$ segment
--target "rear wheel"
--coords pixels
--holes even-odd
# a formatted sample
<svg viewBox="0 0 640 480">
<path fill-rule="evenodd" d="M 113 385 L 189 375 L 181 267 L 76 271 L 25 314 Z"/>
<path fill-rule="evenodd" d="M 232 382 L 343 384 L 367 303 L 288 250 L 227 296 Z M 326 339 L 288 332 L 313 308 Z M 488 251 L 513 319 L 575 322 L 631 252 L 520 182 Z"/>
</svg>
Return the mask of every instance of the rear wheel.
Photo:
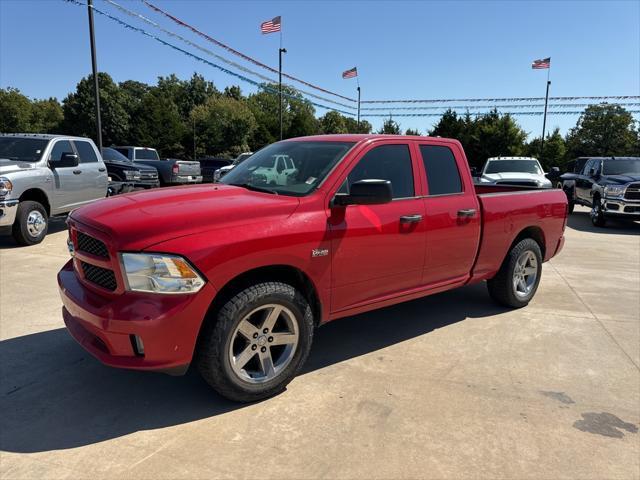
<svg viewBox="0 0 640 480">
<path fill-rule="evenodd" d="M 269 397 L 282 391 L 298 372 L 306 360 L 311 347 L 313 332 L 313 317 L 311 309 L 304 296 L 293 287 L 280 282 L 268 282 L 249 287 L 231 298 L 220 310 L 216 319 L 205 327 L 199 349 L 197 363 L 202 377 L 222 396 L 235 401 L 249 402 Z"/>
<path fill-rule="evenodd" d="M 520 240 L 510 251 L 496 276 L 487 282 L 488 289 L 491 297 L 499 303 L 510 307 L 519 308 L 526 306 L 534 296 L 537 290 L 541 276 L 542 255 L 539 244 L 531 238 Z"/>
<path fill-rule="evenodd" d="M 24 245 L 34 245 L 40 243 L 46 235 L 48 228 L 48 216 L 46 211 L 42 204 L 34 201 L 23 201 L 18 204 L 16 219 L 12 228 L 12 234 L 17 243 Z"/>
</svg>

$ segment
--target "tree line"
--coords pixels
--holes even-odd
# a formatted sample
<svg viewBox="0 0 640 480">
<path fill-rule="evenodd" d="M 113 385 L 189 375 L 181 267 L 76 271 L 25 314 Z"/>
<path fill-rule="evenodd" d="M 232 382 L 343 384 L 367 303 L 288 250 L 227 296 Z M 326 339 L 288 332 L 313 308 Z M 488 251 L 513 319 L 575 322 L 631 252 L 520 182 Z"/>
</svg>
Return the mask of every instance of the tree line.
<svg viewBox="0 0 640 480">
<path fill-rule="evenodd" d="M 239 86 L 226 87 L 222 92 L 200 74 L 194 74 L 189 80 L 181 80 L 175 75 L 159 77 L 156 86 L 130 80 L 117 83 L 106 73 L 99 73 L 103 144 L 141 145 L 157 148 L 163 157 L 198 158 L 205 156 L 234 156 L 245 151 L 254 151 L 279 139 L 278 95 L 264 90 L 244 96 Z M 423 134 L 458 139 L 464 147 L 471 166 L 479 167 L 491 156 L 531 156 L 541 159 L 544 167 L 563 166 L 568 160 L 581 156 L 640 155 L 640 134 L 633 116 L 621 106 L 612 104 L 599 104 L 588 106 L 580 116 L 575 127 L 564 136 L 556 129 L 546 135 L 542 153 L 540 137 L 527 140 L 527 134 L 510 115 L 500 113 L 496 110 L 481 115 L 459 114 L 451 110 L 446 111 L 435 126 Z M 0 89 L 0 132 L 60 133 L 95 138 L 95 115 L 92 75 L 82 79 L 61 104 L 57 99 L 31 100 L 15 88 Z M 336 111 L 330 111 L 317 118 L 314 106 L 293 89 L 284 86 L 283 129 L 285 138 L 325 133 L 372 133 L 372 125 L 365 120 L 357 121 Z M 376 133 L 403 134 L 400 124 L 390 116 Z M 407 129 L 405 135 L 421 135 L 419 130 Z M 277 85 L 269 84 L 271 90 L 277 90 Z"/>
</svg>

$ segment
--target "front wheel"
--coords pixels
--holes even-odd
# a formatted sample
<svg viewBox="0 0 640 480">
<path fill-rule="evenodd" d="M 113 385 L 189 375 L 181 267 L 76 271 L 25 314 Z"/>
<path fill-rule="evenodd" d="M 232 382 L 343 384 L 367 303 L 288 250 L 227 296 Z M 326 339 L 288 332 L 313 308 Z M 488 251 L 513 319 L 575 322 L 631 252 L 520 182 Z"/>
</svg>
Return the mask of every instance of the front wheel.
<svg viewBox="0 0 640 480">
<path fill-rule="evenodd" d="M 590 217 L 593 225 L 597 227 L 604 227 L 606 223 L 606 220 L 602 206 L 602 204 L 599 198 L 594 198 L 592 208 L 590 213 Z"/>
<path fill-rule="evenodd" d="M 290 285 L 277 282 L 267 282 L 258 284 L 245 289 L 229 300 L 219 311 L 217 318 L 207 324 L 201 338 L 197 360 L 199 370 L 204 379 L 221 395 L 231 400 L 244 402 L 257 401 L 274 395 L 283 390 L 299 371 L 309 354 L 313 335 L 313 315 L 310 307 L 303 295 Z"/>
<path fill-rule="evenodd" d="M 491 297 L 497 302 L 509 307 L 520 308 L 526 306 L 534 296 L 539 284 L 541 276 L 542 255 L 539 244 L 531 238 L 521 240 L 511 249 L 495 277 L 487 281 L 488 290 Z"/>
<path fill-rule="evenodd" d="M 16 219 L 12 228 L 12 235 L 17 243 L 25 246 L 38 244 L 43 240 L 46 235 L 48 228 L 48 215 L 43 205 L 38 202 L 32 201 L 23 201 L 18 204 Z"/>
</svg>

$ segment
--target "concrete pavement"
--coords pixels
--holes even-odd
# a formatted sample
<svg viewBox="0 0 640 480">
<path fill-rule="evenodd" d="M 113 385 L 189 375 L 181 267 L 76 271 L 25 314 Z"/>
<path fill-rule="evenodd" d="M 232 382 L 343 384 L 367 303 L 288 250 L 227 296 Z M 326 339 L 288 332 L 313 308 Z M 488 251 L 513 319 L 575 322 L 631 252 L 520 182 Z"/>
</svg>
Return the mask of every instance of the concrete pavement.
<svg viewBox="0 0 640 480">
<path fill-rule="evenodd" d="M 543 279 L 535 300 L 525 309 L 512 311 L 494 305 L 481 284 L 334 322 L 319 330 L 306 370 L 278 397 L 248 406 L 225 401 L 212 392 L 196 374 L 179 377 L 108 369 L 84 352 L 64 331 L 54 274 L 67 260 L 64 224 L 58 221 L 42 245 L 14 249 L 11 239 L 0 239 L 0 478 L 150 478 L 510 478 L 640 478 L 640 224 L 613 224 L 605 229 L 592 228 L 585 209 L 577 208 L 569 223 L 564 253 L 543 266 Z"/>
</svg>

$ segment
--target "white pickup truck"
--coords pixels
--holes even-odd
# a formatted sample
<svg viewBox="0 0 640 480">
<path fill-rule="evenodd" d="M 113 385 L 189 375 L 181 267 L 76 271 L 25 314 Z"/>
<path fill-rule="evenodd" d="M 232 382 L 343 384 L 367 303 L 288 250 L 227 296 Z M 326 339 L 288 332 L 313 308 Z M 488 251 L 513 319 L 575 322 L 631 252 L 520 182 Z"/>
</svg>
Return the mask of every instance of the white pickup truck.
<svg viewBox="0 0 640 480">
<path fill-rule="evenodd" d="M 498 185 L 502 184 L 524 186 L 540 188 L 552 188 L 551 181 L 547 179 L 541 165 L 536 158 L 528 157 L 492 157 L 487 160 L 481 173 L 480 177 L 475 179 L 475 183 L 484 184 L 494 184 Z"/>
<path fill-rule="evenodd" d="M 18 243 L 24 245 L 33 245 L 41 242 L 47 233 L 49 217 L 56 215 L 65 214 L 78 207 L 106 196 L 108 184 L 107 169 L 97 148 L 91 139 L 58 135 L 30 134 L 0 134 L 0 231 L 9 231 Z"/>
</svg>

